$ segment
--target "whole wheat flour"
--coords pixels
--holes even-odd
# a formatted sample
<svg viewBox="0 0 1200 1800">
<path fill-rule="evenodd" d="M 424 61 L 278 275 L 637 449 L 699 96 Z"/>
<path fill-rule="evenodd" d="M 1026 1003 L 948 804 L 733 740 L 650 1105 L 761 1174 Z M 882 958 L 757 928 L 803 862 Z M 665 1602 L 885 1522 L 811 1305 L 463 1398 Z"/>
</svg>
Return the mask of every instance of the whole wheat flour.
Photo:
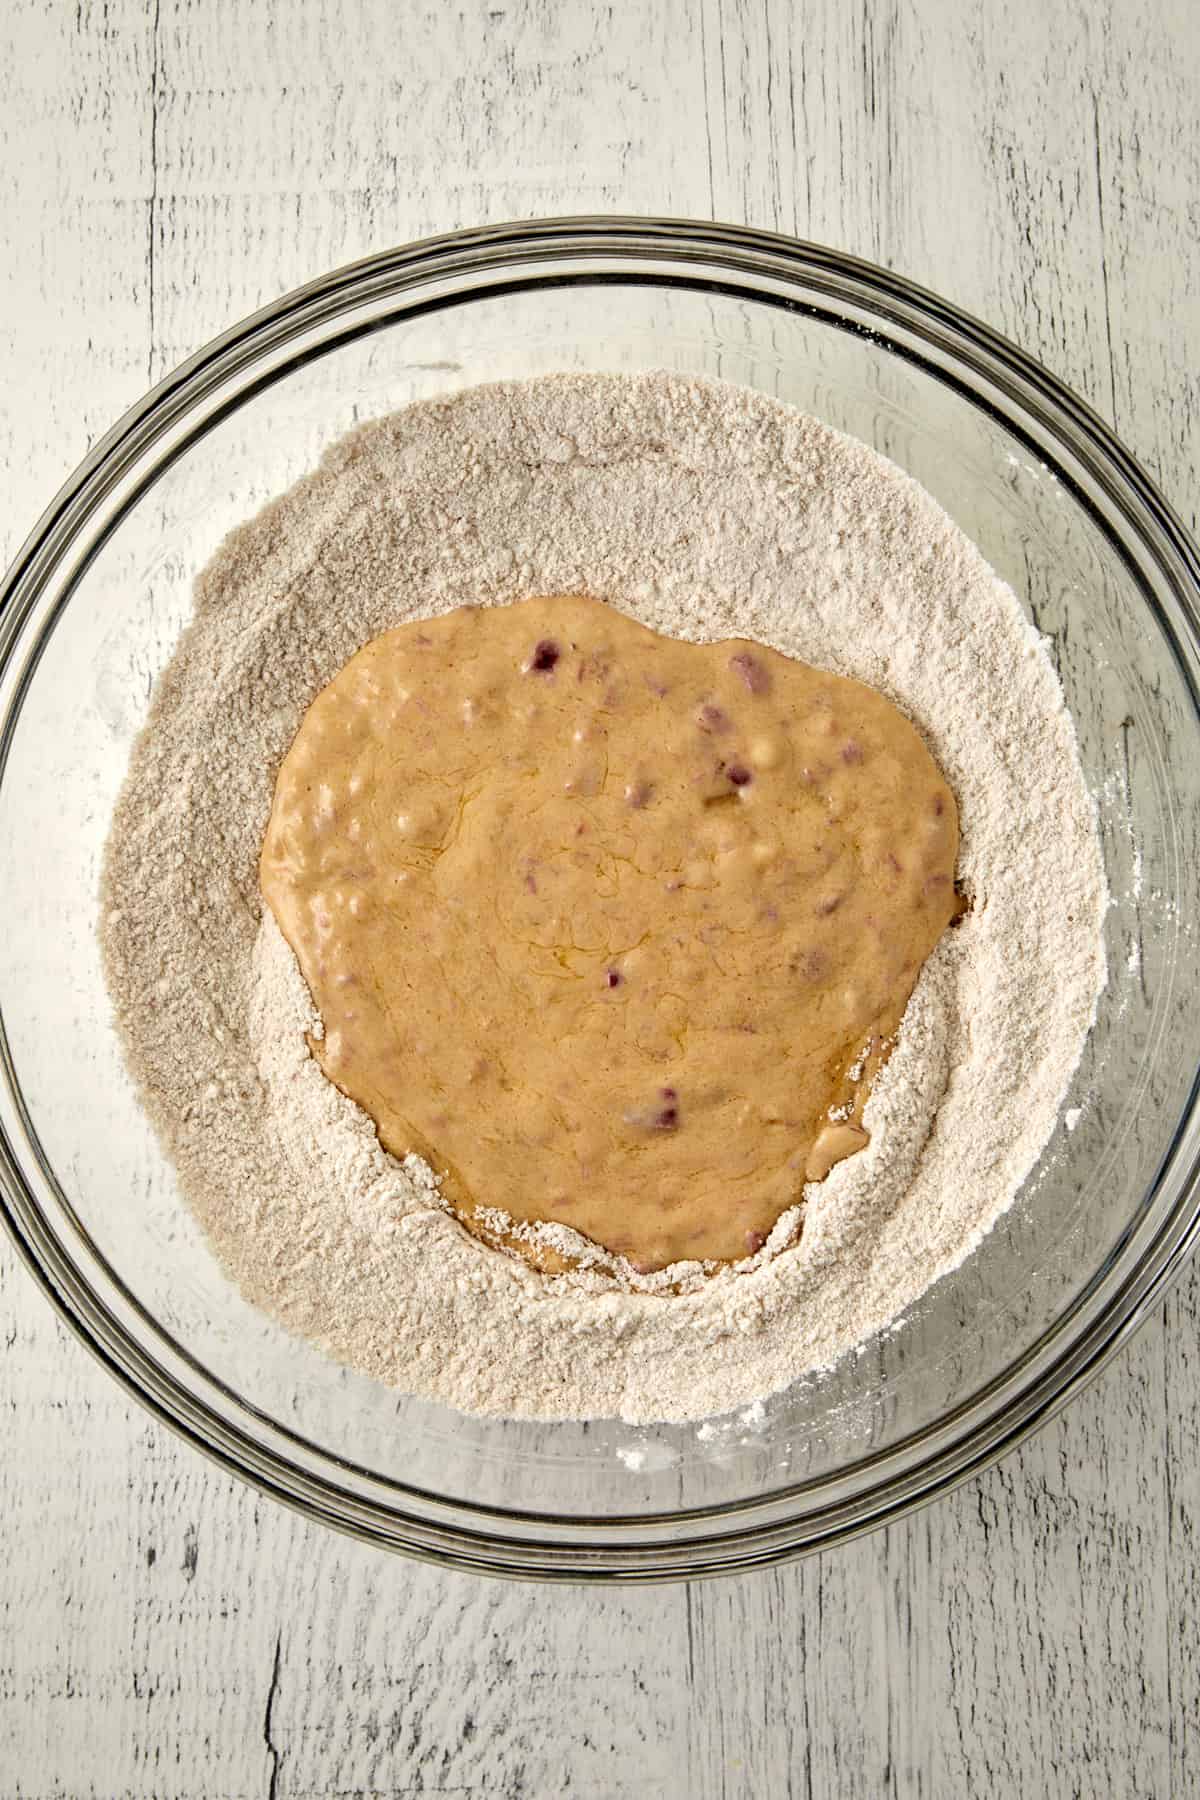
<svg viewBox="0 0 1200 1800">
<path fill-rule="evenodd" d="M 1106 896 L 1094 815 L 1060 688 L 1042 645 L 1011 593 L 927 494 L 877 454 L 781 404 L 730 386 L 656 376 L 559 377 L 471 390 L 369 423 L 333 447 L 315 472 L 231 536 L 197 582 L 195 616 L 159 683 L 114 819 L 103 880 L 101 933 L 118 1022 L 142 1097 L 224 1266 L 248 1298 L 341 1360 L 394 1386 L 474 1412 L 548 1418 L 691 1419 L 744 1405 L 835 1359 L 885 1326 L 969 1252 L 1009 1203 L 1049 1137 L 1105 982 L 1101 927 Z M 871 1144 L 806 1192 L 752 1261 L 707 1278 L 683 1265 L 646 1279 L 602 1256 L 572 1274 L 551 1278 L 472 1239 L 440 1203 L 435 1175 L 413 1156 L 399 1164 L 379 1147 L 370 1120 L 326 1081 L 306 1049 L 304 1031 L 321 1029 L 293 956 L 258 896 L 256 864 L 278 766 L 312 697 L 366 640 L 410 617 L 555 591 L 597 595 L 657 629 L 695 640 L 738 634 L 877 686 L 914 720 L 959 798 L 960 873 L 973 910 L 929 958 L 865 1115 Z"/>
</svg>

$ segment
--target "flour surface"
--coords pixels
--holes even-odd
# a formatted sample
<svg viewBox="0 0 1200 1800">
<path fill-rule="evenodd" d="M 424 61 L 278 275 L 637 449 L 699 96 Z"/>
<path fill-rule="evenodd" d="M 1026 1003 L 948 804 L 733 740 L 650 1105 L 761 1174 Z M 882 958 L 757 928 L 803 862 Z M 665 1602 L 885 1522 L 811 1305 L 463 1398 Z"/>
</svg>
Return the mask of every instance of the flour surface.
<svg viewBox="0 0 1200 1800">
<path fill-rule="evenodd" d="M 1106 978 L 1100 928 L 1107 901 L 1092 802 L 1082 779 L 1071 720 L 1045 649 L 1010 592 L 927 494 L 873 451 L 774 401 L 731 386 L 658 376 L 560 377 L 474 389 L 367 424 L 332 448 L 316 471 L 230 537 L 197 582 L 195 616 L 159 684 L 115 815 L 103 877 L 101 932 L 119 1029 L 142 1097 L 224 1266 L 249 1298 L 341 1360 L 396 1386 L 473 1412 L 535 1417 L 698 1418 L 756 1401 L 877 1333 L 974 1247 L 1011 1201 L 1051 1133 Z M 708 1279 L 677 1265 L 670 1297 L 604 1262 L 552 1280 L 470 1238 L 442 1206 L 431 1171 L 383 1153 L 368 1119 L 323 1078 L 304 1041 L 318 1021 L 292 955 L 257 894 L 256 865 L 277 768 L 312 697 L 366 640 L 408 618 L 550 592 L 592 593 L 662 631 L 697 640 L 741 634 L 880 688 L 917 724 L 959 799 L 961 877 L 974 907 L 928 961 L 864 1118 L 872 1141 L 783 1217 L 753 1263 Z"/>
</svg>

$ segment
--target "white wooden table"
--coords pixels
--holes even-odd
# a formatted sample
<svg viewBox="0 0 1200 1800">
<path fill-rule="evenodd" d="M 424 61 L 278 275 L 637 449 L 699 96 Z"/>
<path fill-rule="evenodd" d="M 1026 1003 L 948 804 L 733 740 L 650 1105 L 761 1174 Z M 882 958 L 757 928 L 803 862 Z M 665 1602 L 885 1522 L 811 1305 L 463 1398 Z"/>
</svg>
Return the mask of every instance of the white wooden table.
<svg viewBox="0 0 1200 1800">
<path fill-rule="evenodd" d="M 947 294 L 1036 352 L 1108 416 L 1194 527 L 1200 450 L 1200 31 L 1189 0 L 649 0 L 612 5 L 561 0 L 6 0 L 0 11 L 0 555 L 7 559 L 44 501 L 101 430 L 159 374 L 228 322 L 318 271 L 400 240 L 478 221 L 596 209 L 714 217 L 794 231 L 878 260 Z M 1123 1357 L 1069 1412 L 990 1474 L 906 1524 L 800 1566 L 723 1584 L 618 1593 L 502 1586 L 387 1559 L 296 1520 L 221 1474 L 133 1407 L 62 1330 L 5 1245 L 0 1258 L 0 1796 L 583 1796 L 1178 1795 L 1200 1791 L 1200 1275 L 1185 1281 Z"/>
</svg>

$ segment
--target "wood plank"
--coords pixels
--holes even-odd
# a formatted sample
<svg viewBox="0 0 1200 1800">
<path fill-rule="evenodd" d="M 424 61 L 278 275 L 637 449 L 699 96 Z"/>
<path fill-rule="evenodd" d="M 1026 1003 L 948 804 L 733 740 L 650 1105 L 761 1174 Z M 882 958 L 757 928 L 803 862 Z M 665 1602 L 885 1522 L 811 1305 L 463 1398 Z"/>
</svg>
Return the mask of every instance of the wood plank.
<svg viewBox="0 0 1200 1800">
<path fill-rule="evenodd" d="M 87 444 L 157 375 L 234 317 L 320 270 L 391 242 L 473 221 L 592 208 L 740 218 L 842 245 L 934 286 L 1027 344 L 1112 418 L 1194 523 L 1198 488 L 1196 36 L 1186 0 L 1120 0 L 1101 17 L 1082 0 L 1008 16 L 977 0 L 952 15 L 939 0 L 834 1 L 706 0 L 640 9 L 533 0 L 446 9 L 432 1 L 314 0 L 291 8 L 85 0 L 73 11 L 11 0 L 0 21 L 0 210 L 10 253 L 0 271 L 0 461 L 8 503 L 0 517 L 4 555 Z M 998 1470 L 913 1521 L 808 1564 L 731 1583 L 650 1593 L 509 1588 L 388 1560 L 294 1520 L 209 1467 L 132 1407 L 65 1335 L 5 1248 L 0 1249 L 0 1506 L 11 1551 L 0 1567 L 0 1792 L 29 1795 L 490 1794 L 903 1795 L 1185 1793 L 1200 1784 L 1196 1744 L 1200 1425 L 1195 1344 L 1200 1282 L 1191 1278 L 1090 1394 Z"/>
</svg>

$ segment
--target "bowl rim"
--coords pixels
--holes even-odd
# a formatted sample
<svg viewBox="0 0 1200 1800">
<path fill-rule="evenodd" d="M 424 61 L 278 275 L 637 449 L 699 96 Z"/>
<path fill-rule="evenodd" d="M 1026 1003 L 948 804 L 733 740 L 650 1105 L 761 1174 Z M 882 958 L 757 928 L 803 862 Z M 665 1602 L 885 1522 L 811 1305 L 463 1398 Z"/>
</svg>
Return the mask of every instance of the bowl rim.
<svg viewBox="0 0 1200 1800">
<path fill-rule="evenodd" d="M 1171 1180 L 1171 1210 L 1110 1290 L 1127 1232 L 1077 1299 L 1011 1365 L 940 1418 L 964 1428 L 909 1466 L 890 1469 L 926 1430 L 824 1477 L 740 1500 L 663 1515 L 554 1515 L 444 1498 L 356 1467 L 257 1411 L 169 1338 L 93 1246 L 89 1260 L 113 1292 L 99 1291 L 61 1241 L 28 1182 L 0 1117 L 0 1213 L 26 1266 L 78 1338 L 140 1404 L 227 1470 L 303 1514 L 375 1544 L 476 1572 L 572 1581 L 692 1578 L 771 1564 L 841 1542 L 905 1515 L 974 1476 L 1037 1429 L 1102 1369 L 1179 1275 L 1200 1233 L 1200 1143 L 1180 1148 L 1200 1092 L 1198 1069 L 1176 1135 L 1140 1210 Z M 0 684 L 16 673 L 0 732 L 0 782 L 23 697 L 71 588 L 45 620 L 20 666 L 13 663 L 27 619 L 88 523 L 164 440 L 171 459 L 222 415 L 202 406 L 223 384 L 259 365 L 270 382 L 296 363 L 298 342 L 359 308 L 406 299 L 400 310 L 342 330 L 338 343 L 400 316 L 509 291 L 608 281 L 714 288 L 820 315 L 843 329 L 863 331 L 944 379 L 1044 458 L 1058 445 L 1072 464 L 1054 470 L 1129 563 L 1123 528 L 1160 570 L 1179 612 L 1183 632 L 1155 611 L 1200 716 L 1200 552 L 1156 485 L 1089 405 L 1009 340 L 939 296 L 873 264 L 817 244 L 755 229 L 700 221 L 595 215 L 499 224 L 427 238 L 352 262 L 302 285 L 236 323 L 163 377 L 99 439 L 37 521 L 0 588 Z M 87 1239 L 43 1154 L 20 1093 L 0 1006 L 0 1072 L 56 1204 L 86 1245 Z M 853 1471 L 874 1469 L 881 1475 L 851 1496 L 800 1514 L 778 1511 Z M 132 1309 L 210 1391 L 206 1399 L 147 1349 L 120 1314 Z M 216 1408 L 216 1395 L 323 1467 L 314 1472 Z M 405 1506 L 350 1493 L 338 1471 L 403 1497 Z M 420 301 L 433 283 L 473 280 L 466 293 Z M 682 1540 L 664 1541 L 651 1527 L 712 1525 Z M 159 471 L 160 461 L 125 498 L 109 532 Z M 1046 1356 L 1072 1320 L 1081 1327 L 1063 1352 Z M 227 406 L 240 405 L 257 383 L 240 389 Z M 518 1524 L 537 1528 L 537 1537 L 511 1532 Z"/>
</svg>

